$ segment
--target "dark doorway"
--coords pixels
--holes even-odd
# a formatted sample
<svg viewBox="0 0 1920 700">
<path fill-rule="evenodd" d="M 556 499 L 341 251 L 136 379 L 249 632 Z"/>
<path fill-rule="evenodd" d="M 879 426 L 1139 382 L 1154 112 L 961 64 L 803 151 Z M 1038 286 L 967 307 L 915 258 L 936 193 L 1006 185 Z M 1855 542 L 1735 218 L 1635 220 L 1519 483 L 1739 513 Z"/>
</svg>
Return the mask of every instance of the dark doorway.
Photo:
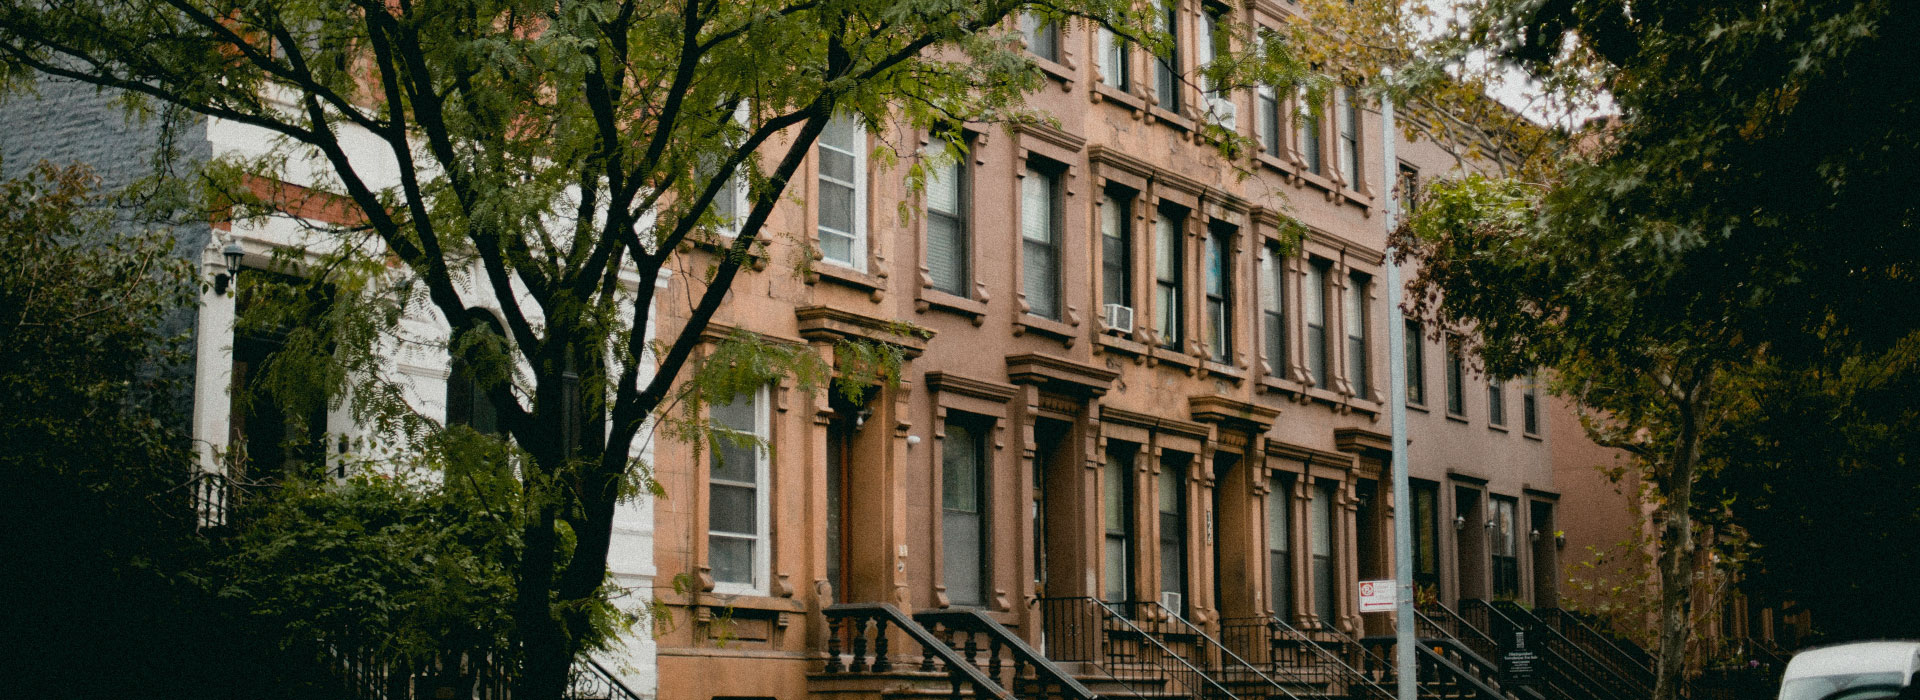
<svg viewBox="0 0 1920 700">
<path fill-rule="evenodd" d="M 1034 424 L 1036 448 L 1033 460 L 1031 498 L 1029 513 L 1034 537 L 1030 551 L 1034 593 L 1041 598 L 1051 595 L 1094 595 L 1093 591 L 1050 590 L 1049 581 L 1059 581 L 1071 586 L 1073 579 L 1071 572 L 1076 565 L 1071 554 L 1074 550 L 1072 536 L 1077 525 L 1072 520 L 1079 512 L 1063 503 L 1067 495 L 1073 493 L 1071 480 L 1078 476 L 1077 465 L 1066 453 L 1072 426 L 1069 422 L 1039 417 Z"/>
<path fill-rule="evenodd" d="M 1558 579 L 1557 549 L 1557 535 L 1552 503 L 1545 501 L 1531 501 L 1529 514 L 1534 606 L 1538 608 L 1558 607 L 1557 583 Z"/>
<path fill-rule="evenodd" d="M 1456 564 L 1458 599 L 1485 599 L 1488 594 L 1486 543 L 1487 539 L 1486 516 L 1483 509 L 1480 490 L 1467 486 L 1455 486 L 1455 506 Z"/>
</svg>

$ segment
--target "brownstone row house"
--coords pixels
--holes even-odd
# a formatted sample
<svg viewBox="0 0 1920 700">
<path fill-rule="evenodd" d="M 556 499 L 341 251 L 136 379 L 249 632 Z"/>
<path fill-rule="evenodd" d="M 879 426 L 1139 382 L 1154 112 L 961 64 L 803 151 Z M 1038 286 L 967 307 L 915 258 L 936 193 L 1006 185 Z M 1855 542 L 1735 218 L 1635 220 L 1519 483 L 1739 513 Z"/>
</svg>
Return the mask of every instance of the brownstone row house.
<svg viewBox="0 0 1920 700">
<path fill-rule="evenodd" d="M 1455 159 L 1430 143 L 1400 143 L 1398 168 L 1382 172 L 1379 111 L 1352 89 L 1337 91 L 1312 119 L 1295 120 L 1300 100 L 1268 90 L 1207 91 L 1193 80 L 1224 14 L 1240 27 L 1277 24 L 1286 8 L 1260 0 L 1236 7 L 1180 1 L 1166 17 L 1180 44 L 1169 63 L 1084 26 L 1023 26 L 1048 85 L 1029 101 L 1058 123 L 970 131 L 970 157 L 936 173 L 922 193 L 867 158 L 880 142 L 910 154 L 928 138 L 842 118 L 827 129 L 791 197 L 768 224 L 766 264 L 740 278 L 712 326 L 715 342 L 737 329 L 826 352 L 843 337 L 898 344 L 909 358 L 899 385 L 879 388 L 859 406 L 782 381 L 712 410 L 716 425 L 764 438 L 772 449 L 726 448 L 719 457 L 660 444 L 657 473 L 669 496 L 656 507 L 657 594 L 673 615 L 658 628 L 661 698 L 797 698 L 824 692 L 829 605 L 885 602 L 904 612 L 974 609 L 1057 658 L 1073 636 L 1045 619 L 1091 599 L 1141 620 L 1178 616 L 1217 637 L 1241 621 L 1277 618 L 1301 630 L 1355 635 L 1388 629 L 1388 616 L 1358 613 L 1357 581 L 1392 577 L 1391 519 L 1397 511 L 1415 519 L 1415 579 L 1438 599 L 1503 598 L 1550 606 L 1556 598 L 1556 489 L 1541 400 L 1531 382 L 1488 383 L 1446 342 L 1409 323 L 1406 347 L 1389 347 L 1383 268 L 1385 208 L 1397 185 L 1455 173 Z M 1388 352 L 1407 352 L 1413 492 L 1406 500 L 1389 492 Z M 1196 134 L 1202 120 L 1215 120 L 1257 139 L 1262 149 L 1244 164 L 1228 163 Z M 1278 238 L 1284 216 L 1312 229 L 1302 246 L 1285 253 Z M 661 308 L 663 335 L 683 323 L 684 308 Z M 932 331 L 928 340 L 888 332 L 900 320 Z"/>
</svg>

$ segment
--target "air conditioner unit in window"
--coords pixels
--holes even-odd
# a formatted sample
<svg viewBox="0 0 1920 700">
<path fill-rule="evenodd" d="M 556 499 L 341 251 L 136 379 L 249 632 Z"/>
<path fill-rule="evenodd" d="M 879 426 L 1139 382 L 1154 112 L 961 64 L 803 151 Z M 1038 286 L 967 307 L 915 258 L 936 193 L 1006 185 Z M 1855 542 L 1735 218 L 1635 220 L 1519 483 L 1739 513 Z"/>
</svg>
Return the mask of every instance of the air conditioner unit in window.
<svg viewBox="0 0 1920 700">
<path fill-rule="evenodd" d="M 1114 333 L 1130 334 L 1133 330 L 1133 318 L 1134 312 L 1131 307 L 1120 304 L 1109 303 L 1104 305 L 1104 313 L 1103 317 L 1106 330 Z"/>
<path fill-rule="evenodd" d="M 1181 613 L 1183 599 L 1183 594 L 1176 592 L 1161 592 L 1160 605 L 1170 614 L 1178 617 Z"/>
</svg>

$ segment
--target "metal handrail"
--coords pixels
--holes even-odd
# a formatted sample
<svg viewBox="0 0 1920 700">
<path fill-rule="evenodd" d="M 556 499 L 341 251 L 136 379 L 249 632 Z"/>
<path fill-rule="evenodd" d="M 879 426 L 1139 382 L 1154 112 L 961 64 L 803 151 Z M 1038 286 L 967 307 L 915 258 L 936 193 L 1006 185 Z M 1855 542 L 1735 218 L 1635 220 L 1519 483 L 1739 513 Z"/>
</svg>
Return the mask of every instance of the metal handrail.
<svg viewBox="0 0 1920 700">
<path fill-rule="evenodd" d="M 933 673 L 934 659 L 941 660 L 957 695 L 963 683 L 972 687 L 976 698 L 987 697 L 1016 700 L 1011 693 L 949 647 L 933 637 L 927 630 L 889 603 L 842 603 L 829 606 L 822 611 L 831 628 L 828 638 L 828 660 L 824 672 L 828 674 L 873 672 L 884 673 L 892 670 L 887 627 L 889 623 L 901 630 L 922 647 L 920 671 Z M 848 621 L 858 625 L 851 630 L 852 664 L 841 665 L 841 630 Z M 874 627 L 874 662 L 868 663 L 868 645 L 866 633 L 869 623 Z"/>
<path fill-rule="evenodd" d="M 1576 659 L 1568 655 L 1561 644 L 1579 651 L 1568 640 L 1536 620 L 1533 627 L 1523 625 L 1493 603 L 1476 599 L 1461 600 L 1462 614 L 1469 619 L 1476 616 L 1485 618 L 1484 624 L 1501 639 L 1510 638 L 1513 630 L 1545 630 L 1547 634 L 1534 636 L 1542 641 L 1538 646 L 1546 662 L 1545 669 L 1549 675 L 1560 676 L 1566 681 L 1560 689 L 1564 693 L 1582 692 L 1594 700 L 1627 700 L 1636 696 L 1633 691 L 1621 688 L 1604 674 L 1595 674 Z M 1507 604 L 1515 610 L 1519 610 L 1518 605 Z M 1591 655 L 1585 655 L 1587 659 L 1596 662 Z M 1603 688 L 1608 694 L 1601 694 Z"/>
<path fill-rule="evenodd" d="M 1154 601 L 1145 604 L 1158 608 L 1168 622 L 1176 623 L 1185 628 L 1183 633 L 1205 641 L 1206 645 L 1219 655 L 1222 678 L 1237 683 L 1241 681 L 1252 682 L 1257 679 L 1289 698 L 1300 700 L 1298 696 L 1289 691 L 1241 657 L 1230 650 L 1206 632 L 1160 602 Z M 1238 678 L 1227 678 L 1226 673 L 1233 673 Z M 1230 669 L 1227 663 L 1230 660 L 1234 666 Z M 1246 674 L 1251 674 L 1252 678 L 1248 678 Z"/>
<path fill-rule="evenodd" d="M 1191 695 L 1212 697 L 1224 700 L 1237 700 L 1236 696 L 1152 635 L 1143 630 L 1104 602 L 1088 596 L 1072 596 L 1035 599 L 1034 604 L 1041 604 L 1043 615 L 1049 616 L 1044 623 L 1050 627 L 1060 623 L 1046 608 L 1058 608 L 1069 605 L 1077 605 L 1087 610 L 1100 624 L 1101 631 L 1125 631 L 1139 638 L 1145 646 L 1159 654 L 1149 661 L 1160 670 L 1164 681 L 1175 682 L 1177 677 L 1184 677 L 1186 689 Z M 1122 684 L 1132 688 L 1132 684 L 1120 679 Z M 1101 656 L 1112 656 L 1110 650 Z"/>
<path fill-rule="evenodd" d="M 1007 628 L 977 610 L 967 609 L 951 609 L 935 611 L 923 611 L 912 615 L 915 621 L 928 626 L 944 626 L 969 632 L 984 632 L 991 640 L 989 676 L 998 679 L 1000 675 L 993 670 L 999 668 L 998 647 L 1005 646 L 1014 658 L 1013 678 L 1019 679 L 1021 665 L 1032 668 L 1042 683 L 1058 686 L 1063 691 L 1063 697 L 1073 700 L 1100 700 L 1098 696 Z M 973 641 L 969 635 L 968 648 L 972 648 Z"/>
<path fill-rule="evenodd" d="M 1396 695 L 1374 682 L 1339 656 L 1326 649 L 1303 632 L 1293 627 L 1277 616 L 1265 616 L 1258 618 L 1245 618 L 1251 620 L 1261 620 L 1267 623 L 1270 629 L 1290 636 L 1297 641 L 1303 643 L 1319 657 L 1332 663 L 1344 671 L 1350 683 L 1359 683 L 1362 687 L 1371 689 L 1371 695 L 1379 700 L 1392 700 Z M 1343 643 L 1351 643 L 1363 653 L 1370 653 L 1361 645 L 1335 630 L 1343 639 Z M 1294 676 L 1295 682 L 1303 682 L 1294 674 L 1288 674 Z"/>
<path fill-rule="evenodd" d="M 1571 639 L 1577 636 L 1576 643 L 1589 642 L 1581 645 L 1595 647 L 1605 655 L 1610 655 L 1623 662 L 1626 668 L 1652 675 L 1652 667 L 1642 660 L 1648 658 L 1644 651 L 1634 648 L 1641 653 L 1636 654 L 1620 647 L 1610 635 L 1604 634 L 1595 629 L 1580 617 L 1558 608 L 1549 608 L 1536 611 L 1535 616 Z"/>
</svg>

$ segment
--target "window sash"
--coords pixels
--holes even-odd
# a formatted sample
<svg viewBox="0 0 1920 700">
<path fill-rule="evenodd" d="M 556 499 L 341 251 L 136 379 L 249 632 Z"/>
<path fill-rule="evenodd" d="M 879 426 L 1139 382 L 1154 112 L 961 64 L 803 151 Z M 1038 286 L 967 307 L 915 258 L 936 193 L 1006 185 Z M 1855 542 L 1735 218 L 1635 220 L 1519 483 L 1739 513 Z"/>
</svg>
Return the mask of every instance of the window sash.
<svg viewBox="0 0 1920 700">
<path fill-rule="evenodd" d="M 1497 380 L 1488 380 L 1488 402 L 1489 422 L 1493 425 L 1505 425 L 1504 392 L 1503 384 Z"/>
<path fill-rule="evenodd" d="M 1270 244 L 1262 248 L 1260 263 L 1260 295 L 1266 357 L 1269 373 L 1274 376 L 1285 376 L 1287 360 L 1286 340 L 1284 280 L 1280 251 L 1277 245 Z"/>
<path fill-rule="evenodd" d="M 1028 52 L 1038 57 L 1055 62 L 1059 62 L 1059 46 L 1057 24 L 1044 20 L 1035 13 L 1025 12 L 1019 16 L 1019 26 Z"/>
<path fill-rule="evenodd" d="M 832 118 L 817 142 L 819 193 L 817 208 L 817 230 L 823 261 L 864 272 L 866 268 L 866 242 L 865 127 L 850 115 L 840 114 Z"/>
<path fill-rule="evenodd" d="M 1122 91 L 1130 90 L 1130 48 L 1127 42 L 1102 25 L 1098 31 L 1097 67 L 1100 71 L 1102 83 Z"/>
<path fill-rule="evenodd" d="M 1342 172 L 1351 187 L 1358 190 L 1361 173 L 1361 164 L 1359 156 L 1359 140 L 1358 136 L 1359 108 L 1357 90 L 1352 87 L 1345 87 L 1335 91 L 1335 110 L 1339 133 L 1339 155 Z"/>
<path fill-rule="evenodd" d="M 1424 343 L 1420 321 L 1410 319 L 1405 321 L 1405 327 L 1403 355 L 1407 369 L 1406 378 L 1406 390 L 1409 403 L 1425 405 Z"/>
<path fill-rule="evenodd" d="M 1461 353 L 1456 344 L 1459 341 L 1449 338 L 1446 357 L 1447 365 L 1446 387 L 1447 391 L 1448 413 L 1455 415 L 1464 415 L 1464 360 Z"/>
<path fill-rule="evenodd" d="M 1159 508 L 1161 571 L 1161 591 L 1182 594 L 1182 609 L 1173 612 L 1186 616 L 1187 580 L 1186 465 L 1170 458 L 1163 461 L 1159 475 Z"/>
<path fill-rule="evenodd" d="M 1320 120 L 1324 117 L 1310 100 L 1308 91 L 1304 87 L 1299 90 L 1295 103 L 1298 121 L 1297 128 L 1297 138 L 1301 159 L 1309 173 L 1323 174 L 1324 168 L 1321 143 L 1322 131 Z"/>
<path fill-rule="evenodd" d="M 1103 477 L 1104 565 L 1103 598 L 1108 602 L 1119 603 L 1130 602 L 1133 587 L 1130 555 L 1133 540 L 1132 483 L 1132 469 L 1119 456 L 1109 456 Z"/>
<path fill-rule="evenodd" d="M 1368 343 L 1368 326 L 1367 290 L 1370 281 L 1365 275 L 1350 275 L 1344 312 L 1347 337 L 1347 355 L 1349 379 L 1355 394 L 1365 399 L 1370 392 L 1370 361 Z"/>
<path fill-rule="evenodd" d="M 1231 301 L 1231 272 L 1229 244 L 1225 232 L 1215 232 L 1207 240 L 1207 272 L 1206 279 L 1209 332 L 1209 342 L 1214 362 L 1229 363 L 1232 354 Z"/>
<path fill-rule="evenodd" d="M 1327 302 L 1326 297 L 1327 267 L 1319 262 L 1308 264 L 1306 277 L 1302 286 L 1302 310 L 1305 315 L 1308 362 L 1314 384 L 1321 388 L 1329 388 L 1329 335 L 1327 327 Z"/>
<path fill-rule="evenodd" d="M 1258 135 L 1262 151 L 1269 155 L 1277 157 L 1281 156 L 1281 147 L 1280 110 L 1278 97 L 1273 87 L 1264 85 L 1257 88 L 1258 120 Z"/>
<path fill-rule="evenodd" d="M 1290 492 L 1286 479 L 1270 476 L 1267 509 L 1267 539 L 1270 606 L 1276 614 L 1284 617 L 1291 614 L 1291 506 Z"/>
<path fill-rule="evenodd" d="M 943 579 L 949 599 L 958 604 L 981 605 L 986 602 L 988 552 L 991 545 L 987 527 L 988 479 L 981 433 L 968 424 L 949 421 L 945 426 L 942 448 L 942 541 Z"/>
<path fill-rule="evenodd" d="M 1176 347 L 1183 340 L 1181 304 L 1183 281 L 1179 226 L 1175 218 L 1163 211 L 1158 214 L 1156 219 L 1154 260 L 1156 287 L 1156 330 L 1161 334 L 1163 344 L 1169 347 Z"/>
<path fill-rule="evenodd" d="M 970 276 L 970 237 L 967 223 L 966 172 L 963 162 L 943 165 L 930 173 L 926 183 L 927 215 L 927 262 L 934 289 L 955 296 L 968 297 Z"/>
<path fill-rule="evenodd" d="M 1330 623 L 1336 618 L 1333 594 L 1336 585 L 1333 562 L 1332 535 L 1335 486 L 1332 482 L 1322 482 L 1315 485 L 1311 505 L 1310 550 L 1314 571 L 1315 610 L 1323 622 Z"/>
<path fill-rule="evenodd" d="M 708 563 L 715 581 L 716 591 L 728 593 L 765 593 L 769 579 L 770 558 L 767 543 L 770 537 L 769 456 L 763 445 L 769 438 L 765 387 L 743 395 L 726 404 L 710 406 L 708 416 L 716 431 L 751 436 L 762 444 L 744 448 L 727 446 L 724 441 L 709 454 L 708 519 Z M 752 460 L 749 470 L 725 466 L 729 458 Z M 745 500 L 749 512 L 739 512 L 733 507 L 722 507 L 723 502 L 736 505 Z"/>
<path fill-rule="evenodd" d="M 1022 182 L 1022 246 L 1024 274 L 1024 290 L 1030 314 L 1055 320 L 1060 317 L 1060 276 L 1058 218 L 1058 191 L 1054 175 L 1030 168 Z"/>
<path fill-rule="evenodd" d="M 1522 398 L 1523 424 L 1524 432 L 1531 434 L 1539 434 L 1539 423 L 1537 379 L 1529 375 L 1525 380 Z"/>
<path fill-rule="evenodd" d="M 1102 287 L 1103 303 L 1133 307 L 1130 272 L 1131 266 L 1131 231 L 1129 225 L 1130 200 L 1108 194 L 1103 196 L 1101 207 L 1102 233 Z"/>
<path fill-rule="evenodd" d="M 1183 43 L 1179 31 L 1179 14 L 1174 3 L 1163 1 L 1156 28 L 1168 33 L 1171 39 L 1167 54 L 1157 56 L 1154 65 L 1156 96 L 1161 108 L 1178 114 L 1181 108 L 1179 89 L 1178 68 Z"/>
</svg>

